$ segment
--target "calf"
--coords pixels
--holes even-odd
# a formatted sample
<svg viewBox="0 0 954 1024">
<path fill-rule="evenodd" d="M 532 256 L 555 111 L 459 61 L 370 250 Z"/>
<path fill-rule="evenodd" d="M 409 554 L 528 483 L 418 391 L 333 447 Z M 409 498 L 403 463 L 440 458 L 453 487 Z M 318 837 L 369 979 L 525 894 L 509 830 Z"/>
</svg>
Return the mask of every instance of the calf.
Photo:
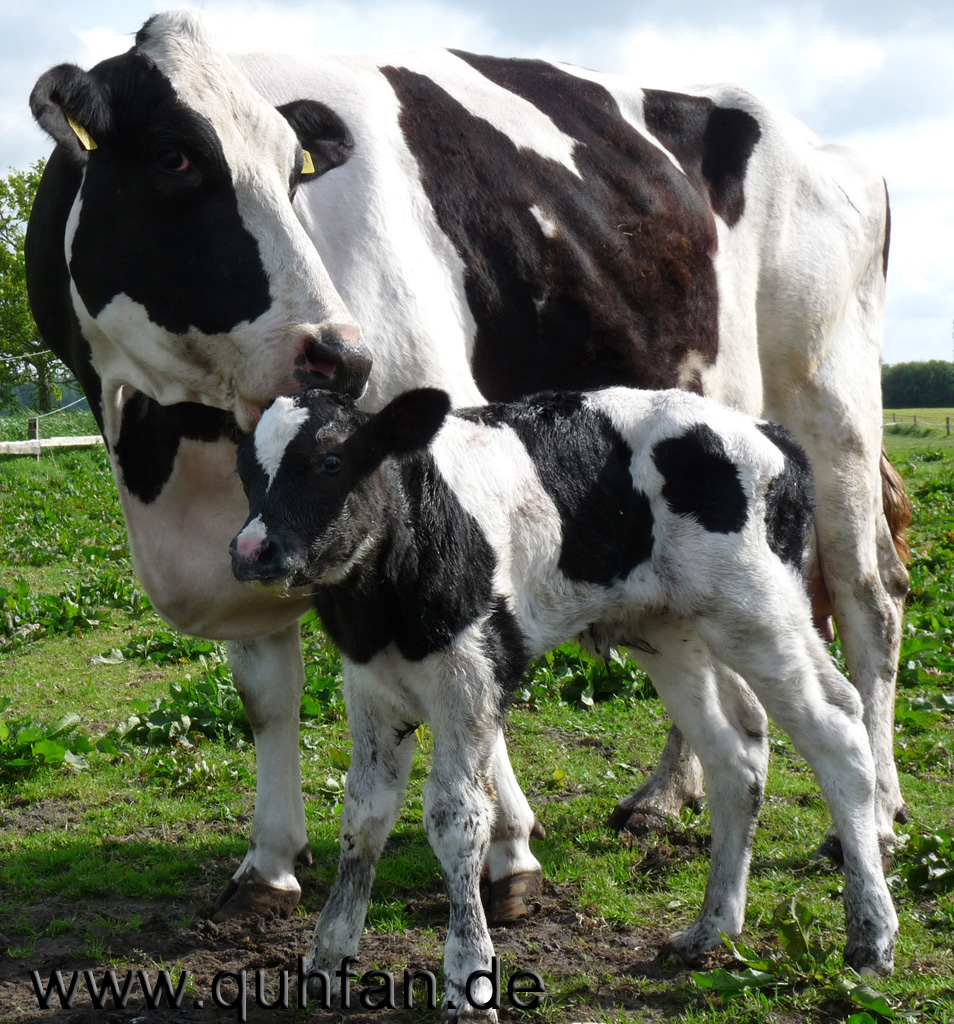
<svg viewBox="0 0 954 1024">
<path fill-rule="evenodd" d="M 444 391 L 407 391 L 374 416 L 356 410 L 350 398 L 317 391 L 277 399 L 238 450 L 239 472 L 250 502 L 250 518 L 231 546 L 233 571 L 240 580 L 309 588 L 322 622 L 345 656 L 345 694 L 354 749 L 341 823 L 341 858 L 336 880 L 316 928 L 309 969 L 331 969 L 357 950 L 376 863 L 400 808 L 412 760 L 414 727 L 426 719 L 434 732 L 434 766 L 424 796 L 425 828 L 447 878 L 451 909 L 445 956 L 448 1010 L 462 1007 L 470 973 L 488 968 L 493 951 L 479 897 L 479 882 L 495 816 L 494 749 L 504 708 L 529 660 L 570 637 L 582 636 L 597 652 L 624 645 L 644 669 L 701 760 L 708 782 L 712 837 L 711 871 L 701 914 L 670 943 L 687 961 L 742 929 L 749 859 L 767 766 L 766 709 L 816 771 L 845 853 L 846 962 L 861 970 L 890 973 L 897 922 L 881 869 L 874 808 L 875 771 L 856 690 L 836 671 L 815 631 L 801 571 L 812 520 L 813 490 L 807 458 L 784 430 L 681 391 L 642 392 L 615 387 L 601 392 L 551 394 L 454 412 Z"/>
</svg>

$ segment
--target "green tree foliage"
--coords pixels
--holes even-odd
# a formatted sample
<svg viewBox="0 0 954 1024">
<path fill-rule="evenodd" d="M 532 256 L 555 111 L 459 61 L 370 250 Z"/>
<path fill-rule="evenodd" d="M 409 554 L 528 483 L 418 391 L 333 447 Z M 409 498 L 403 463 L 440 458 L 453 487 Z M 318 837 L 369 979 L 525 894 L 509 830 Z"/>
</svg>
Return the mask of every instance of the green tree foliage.
<svg viewBox="0 0 954 1024">
<path fill-rule="evenodd" d="M 883 405 L 887 408 L 944 408 L 954 406 L 954 363 L 941 360 L 903 363 L 882 367 L 882 387 Z"/>
<path fill-rule="evenodd" d="M 60 378 L 69 375 L 62 363 L 46 350 L 32 316 L 27 297 L 24 258 L 24 241 L 27 222 L 45 162 L 40 160 L 28 171 L 11 170 L 7 177 L 0 180 L 0 410 L 19 405 L 19 389 L 24 385 L 30 385 L 30 402 L 41 412 L 50 411 L 60 396 Z"/>
</svg>

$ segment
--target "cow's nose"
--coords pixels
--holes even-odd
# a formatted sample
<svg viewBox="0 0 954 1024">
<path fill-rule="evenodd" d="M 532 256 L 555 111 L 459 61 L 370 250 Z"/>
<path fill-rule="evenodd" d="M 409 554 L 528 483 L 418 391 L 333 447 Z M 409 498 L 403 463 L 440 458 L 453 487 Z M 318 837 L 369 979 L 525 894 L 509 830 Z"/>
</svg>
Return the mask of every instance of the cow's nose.
<svg viewBox="0 0 954 1024">
<path fill-rule="evenodd" d="M 373 360 L 369 349 L 361 342 L 358 330 L 349 324 L 326 324 L 321 326 L 301 325 L 295 362 L 295 377 L 302 389 L 320 388 L 344 393 L 355 399 L 363 394 L 371 372 Z"/>
</svg>

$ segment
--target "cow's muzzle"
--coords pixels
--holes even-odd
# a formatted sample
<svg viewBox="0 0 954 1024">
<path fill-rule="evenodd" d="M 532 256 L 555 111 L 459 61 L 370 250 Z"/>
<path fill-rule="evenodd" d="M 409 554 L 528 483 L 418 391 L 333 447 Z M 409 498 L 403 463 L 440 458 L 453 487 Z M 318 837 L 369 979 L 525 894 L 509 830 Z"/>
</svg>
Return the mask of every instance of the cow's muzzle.
<svg viewBox="0 0 954 1024">
<path fill-rule="evenodd" d="M 367 385 L 373 363 L 370 351 L 361 341 L 357 329 L 349 325 L 329 324 L 320 326 L 302 325 L 298 330 L 300 334 L 295 361 L 295 378 L 302 390 L 318 388 L 344 393 L 354 399 L 361 397 Z"/>
</svg>

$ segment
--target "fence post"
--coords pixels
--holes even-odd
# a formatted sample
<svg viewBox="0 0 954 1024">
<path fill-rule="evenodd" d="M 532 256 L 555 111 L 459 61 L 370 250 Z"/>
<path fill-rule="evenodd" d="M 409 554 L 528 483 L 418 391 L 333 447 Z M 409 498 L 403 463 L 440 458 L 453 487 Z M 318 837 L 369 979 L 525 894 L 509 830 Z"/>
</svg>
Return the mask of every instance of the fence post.
<svg viewBox="0 0 954 1024">
<path fill-rule="evenodd" d="M 918 420 L 917 419 L 917 415 L 914 415 L 913 417 L 913 421 L 914 425 L 917 425 Z"/>
<path fill-rule="evenodd" d="M 38 418 L 34 417 L 28 418 L 28 440 L 39 440 L 39 423 Z"/>
<path fill-rule="evenodd" d="M 948 436 L 949 436 L 951 432 L 950 427 L 950 416 L 946 416 L 946 432 Z"/>
</svg>

